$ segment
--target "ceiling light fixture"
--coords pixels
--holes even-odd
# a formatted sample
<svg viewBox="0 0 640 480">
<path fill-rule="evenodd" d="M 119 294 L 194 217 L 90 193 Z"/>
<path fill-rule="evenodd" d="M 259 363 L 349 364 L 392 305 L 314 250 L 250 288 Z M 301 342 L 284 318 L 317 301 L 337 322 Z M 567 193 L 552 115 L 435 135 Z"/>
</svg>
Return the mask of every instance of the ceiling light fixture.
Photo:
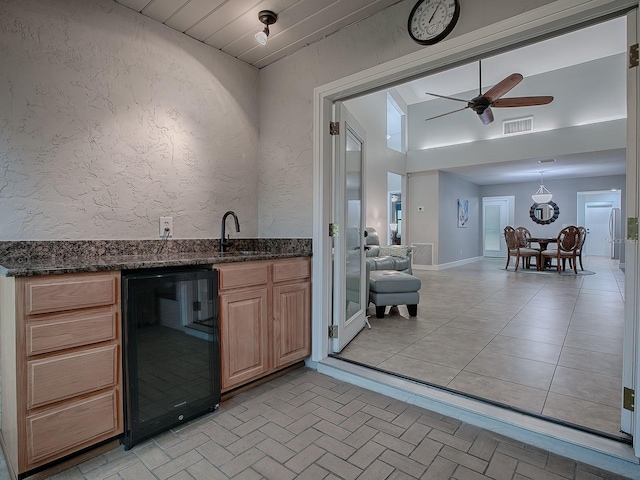
<svg viewBox="0 0 640 480">
<path fill-rule="evenodd" d="M 269 30 L 269 25 L 275 24 L 277 19 L 277 14 L 271 11 L 264 10 L 259 12 L 258 17 L 261 23 L 265 25 L 264 29 L 256 33 L 255 36 L 256 40 L 262 45 L 266 45 L 270 31 Z"/>
<path fill-rule="evenodd" d="M 532 196 L 533 201 L 537 203 L 547 203 L 552 200 L 552 195 L 550 191 L 544 186 L 543 179 L 543 170 L 540 173 L 541 178 L 540 185 L 539 189 Z"/>
</svg>

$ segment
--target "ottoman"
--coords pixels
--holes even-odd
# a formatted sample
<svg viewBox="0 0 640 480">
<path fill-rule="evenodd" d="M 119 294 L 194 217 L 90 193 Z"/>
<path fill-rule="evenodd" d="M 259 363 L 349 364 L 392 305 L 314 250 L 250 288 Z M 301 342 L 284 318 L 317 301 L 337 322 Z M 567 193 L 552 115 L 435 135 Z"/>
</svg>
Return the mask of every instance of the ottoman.
<svg viewBox="0 0 640 480">
<path fill-rule="evenodd" d="M 382 270 L 370 272 L 369 293 L 369 300 L 376 305 L 376 318 L 384 318 L 385 306 L 406 304 L 410 316 L 417 316 L 417 305 L 419 302 L 419 295 L 418 291 L 421 287 L 421 281 L 416 277 L 407 273 L 390 270 Z"/>
</svg>

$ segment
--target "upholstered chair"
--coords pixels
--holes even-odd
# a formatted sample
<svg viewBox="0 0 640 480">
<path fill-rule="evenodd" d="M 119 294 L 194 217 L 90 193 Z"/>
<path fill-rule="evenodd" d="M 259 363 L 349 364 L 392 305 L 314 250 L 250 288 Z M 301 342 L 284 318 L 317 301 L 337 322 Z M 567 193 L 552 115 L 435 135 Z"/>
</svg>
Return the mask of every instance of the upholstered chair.
<svg viewBox="0 0 640 480">
<path fill-rule="evenodd" d="M 510 260 L 512 256 L 516 258 L 515 267 L 515 271 L 517 271 L 521 257 L 523 260 L 523 268 L 525 264 L 530 265 L 530 263 L 525 263 L 524 259 L 529 259 L 532 257 L 536 257 L 536 265 L 538 269 L 540 264 L 540 251 L 535 249 L 521 246 L 521 240 L 516 231 L 511 225 L 504 228 L 504 234 L 508 252 L 507 257 L 507 262 L 505 269 L 509 267 Z"/>
</svg>

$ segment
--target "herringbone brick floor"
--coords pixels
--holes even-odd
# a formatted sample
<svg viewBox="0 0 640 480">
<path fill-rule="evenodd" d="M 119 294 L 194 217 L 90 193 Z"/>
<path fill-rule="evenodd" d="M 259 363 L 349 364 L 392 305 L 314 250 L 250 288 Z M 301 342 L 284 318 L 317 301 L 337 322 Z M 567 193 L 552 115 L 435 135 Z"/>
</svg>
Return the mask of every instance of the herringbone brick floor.
<svg viewBox="0 0 640 480">
<path fill-rule="evenodd" d="M 461 422 L 334 379 L 304 367 L 224 402 L 219 410 L 180 428 L 160 435 L 128 451 L 118 448 L 56 475 L 54 479 L 128 480 L 167 479 L 177 480 L 256 479 L 288 480 L 385 479 L 393 480 L 410 479 L 504 480 L 511 479 L 578 480 L 621 479 L 621 477 Z"/>
</svg>

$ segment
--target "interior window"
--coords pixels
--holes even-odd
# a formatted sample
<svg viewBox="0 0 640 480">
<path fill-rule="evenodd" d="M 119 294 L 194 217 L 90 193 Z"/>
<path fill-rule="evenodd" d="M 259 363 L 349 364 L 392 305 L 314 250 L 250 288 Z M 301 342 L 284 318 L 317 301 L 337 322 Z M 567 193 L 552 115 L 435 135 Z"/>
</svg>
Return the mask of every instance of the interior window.
<svg viewBox="0 0 640 480">
<path fill-rule="evenodd" d="M 405 122 L 406 114 L 398 105 L 391 95 L 387 92 L 387 147 L 402 153 L 406 153 L 406 148 L 404 140 Z"/>
</svg>

